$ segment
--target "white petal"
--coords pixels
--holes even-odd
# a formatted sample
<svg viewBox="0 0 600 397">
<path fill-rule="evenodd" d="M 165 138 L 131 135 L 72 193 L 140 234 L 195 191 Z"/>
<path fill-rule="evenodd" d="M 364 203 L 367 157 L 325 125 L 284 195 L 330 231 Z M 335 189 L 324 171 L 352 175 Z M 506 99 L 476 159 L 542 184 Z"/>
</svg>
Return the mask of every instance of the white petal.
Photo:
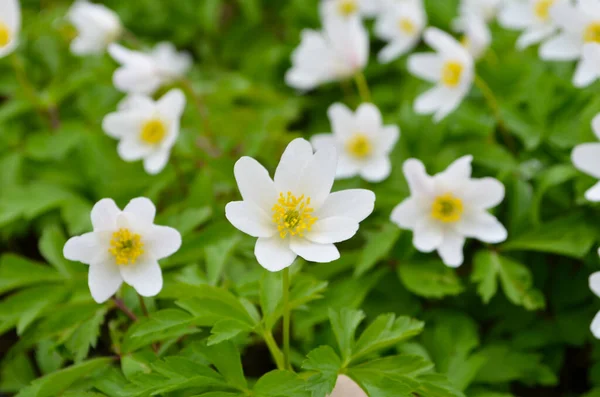
<svg viewBox="0 0 600 397">
<path fill-rule="evenodd" d="M 271 210 L 272 206 L 276 203 L 278 195 L 276 191 L 274 183 L 271 179 L 266 169 L 254 159 L 249 157 L 242 157 L 235 163 L 234 172 L 240 193 L 244 201 L 248 201 L 252 202 L 257 206 L 267 212 Z"/>
<path fill-rule="evenodd" d="M 156 210 L 155 206 L 151 200 L 145 197 L 139 197 L 131 200 L 127 205 L 123 211 L 134 215 L 138 221 L 148 225 L 151 225 L 154 221 Z"/>
<path fill-rule="evenodd" d="M 138 262 L 132 265 L 118 266 L 122 277 L 125 282 L 130 285 L 141 295 L 147 297 L 156 295 L 161 291 L 163 284 L 162 271 L 157 261 L 147 256 L 143 256 L 143 259 L 138 259 Z"/>
<path fill-rule="evenodd" d="M 102 199 L 95 204 L 91 212 L 91 220 L 94 231 L 115 231 L 117 218 L 121 211 L 112 199 Z"/>
<path fill-rule="evenodd" d="M 355 128 L 357 128 L 359 132 L 368 133 L 374 133 L 382 128 L 383 123 L 381 114 L 378 108 L 374 105 L 370 103 L 365 103 L 360 105 L 356 112 L 355 116 L 356 124 Z"/>
<path fill-rule="evenodd" d="M 449 34 L 437 28 L 433 27 L 430 27 L 425 30 L 424 35 L 424 39 L 427 44 L 438 52 L 452 56 L 458 56 L 462 57 L 466 52 L 459 42 Z"/>
<path fill-rule="evenodd" d="M 592 123 L 592 129 L 595 135 L 599 140 L 600 138 L 600 114 L 598 114 L 593 118 Z"/>
<path fill-rule="evenodd" d="M 147 114 L 136 111 L 128 111 L 124 112 L 110 113 L 103 120 L 102 127 L 106 134 L 114 138 L 120 138 L 126 135 L 135 133 L 139 131 L 143 122 L 147 118 Z"/>
<path fill-rule="evenodd" d="M 136 111 L 137 113 L 146 116 L 149 112 L 153 112 L 155 109 L 155 104 L 154 100 L 150 97 L 145 95 L 135 94 L 131 94 L 126 96 L 118 103 L 117 108 L 120 112 L 127 111 Z"/>
<path fill-rule="evenodd" d="M 407 66 L 410 73 L 425 80 L 436 84 L 440 79 L 443 66 L 443 60 L 438 54 L 432 53 L 417 53 L 419 54 L 414 54 L 409 57 Z"/>
<path fill-rule="evenodd" d="M 109 248 L 103 245 L 99 235 L 95 231 L 78 236 L 72 237 L 68 240 L 63 248 L 63 256 L 67 259 L 73 261 L 78 261 L 87 264 L 91 264 L 104 256 Z"/>
<path fill-rule="evenodd" d="M 373 212 L 375 200 L 375 195 L 372 191 L 364 189 L 350 189 L 332 193 L 328 196 L 323 206 L 314 215 L 320 219 L 324 219 L 330 217 L 348 217 L 353 219 L 357 222 L 361 222 Z"/>
<path fill-rule="evenodd" d="M 443 240 L 443 231 L 441 226 L 435 221 L 428 218 L 418 220 L 413 231 L 413 244 L 418 251 L 425 252 L 431 252 L 440 246 Z"/>
<path fill-rule="evenodd" d="M 424 214 L 422 205 L 416 198 L 409 197 L 396 206 L 393 210 L 390 217 L 391 221 L 402 228 L 411 230 L 415 228 L 418 223 L 426 214 Z"/>
<path fill-rule="evenodd" d="M 144 248 L 151 257 L 157 260 L 168 257 L 178 251 L 181 246 L 182 238 L 178 230 L 166 226 L 152 225 L 148 231 L 143 236 Z"/>
<path fill-rule="evenodd" d="M 400 136 L 400 130 L 398 126 L 394 125 L 385 126 L 381 129 L 377 138 L 376 146 L 376 154 L 388 155 L 392 152 Z"/>
<path fill-rule="evenodd" d="M 113 295 L 117 292 L 121 285 L 123 280 L 118 267 L 114 262 L 114 260 L 110 260 L 91 264 L 88 276 L 88 283 L 92 297 L 98 303 L 102 303 L 109 299 Z"/>
<path fill-rule="evenodd" d="M 144 168 L 147 173 L 151 175 L 155 175 L 162 171 L 166 166 L 170 157 L 170 149 L 161 149 L 163 150 L 158 150 L 151 153 L 144 159 Z"/>
<path fill-rule="evenodd" d="M 450 90 L 443 86 L 436 86 L 418 96 L 415 101 L 413 106 L 414 110 L 417 114 L 430 114 L 435 112 L 443 106 L 449 99 L 451 94 Z"/>
<path fill-rule="evenodd" d="M 585 198 L 590 201 L 595 202 L 596 202 L 600 201 L 600 181 L 593 186 L 585 192 Z"/>
<path fill-rule="evenodd" d="M 324 202 L 331 191 L 336 174 L 337 164 L 337 150 L 333 147 L 328 147 L 320 150 L 315 153 L 312 158 L 305 167 L 298 186 L 298 193 L 311 198 L 311 206 L 317 211 Z"/>
<path fill-rule="evenodd" d="M 590 328 L 595 338 L 600 339 L 600 312 L 598 312 L 595 316 L 591 324 Z"/>
<path fill-rule="evenodd" d="M 507 3 L 501 10 L 498 16 L 498 20 L 501 25 L 506 28 L 520 30 L 529 26 L 535 22 L 535 18 L 531 10 L 531 4 L 529 1 L 525 2 L 513 1 Z"/>
<path fill-rule="evenodd" d="M 411 192 L 414 195 L 432 196 L 434 187 L 433 179 L 428 175 L 422 162 L 416 159 L 407 159 L 403 165 L 403 171 Z"/>
<path fill-rule="evenodd" d="M 463 199 L 468 205 L 483 209 L 488 209 L 496 206 L 501 203 L 505 195 L 505 189 L 503 184 L 496 179 L 489 177 L 485 178 L 477 179 L 472 179 L 463 185 Z"/>
<path fill-rule="evenodd" d="M 445 265 L 454 268 L 458 267 L 464 262 L 463 250 L 465 239 L 464 237 L 450 229 L 445 231 L 443 240 L 437 250 Z"/>
<path fill-rule="evenodd" d="M 578 59 L 581 54 L 581 41 L 566 33 L 562 33 L 545 42 L 540 46 L 539 53 L 541 58 L 545 60 L 568 61 Z"/>
<path fill-rule="evenodd" d="M 553 24 L 548 24 L 550 25 L 533 26 L 525 30 L 522 35 L 518 38 L 517 43 L 517 48 L 523 50 L 531 45 L 536 44 L 551 36 L 556 30 L 556 26 Z"/>
<path fill-rule="evenodd" d="M 434 115 L 433 119 L 435 123 L 439 122 L 456 109 L 458 108 L 464 98 L 467 94 L 470 89 L 472 79 L 470 76 L 467 81 L 465 77 L 465 83 L 461 82 L 461 84 L 465 84 L 464 87 L 458 87 L 460 89 L 448 90 L 448 95 L 446 99 Z M 469 72 L 464 72 L 465 75 L 470 75 L 473 73 Z"/>
<path fill-rule="evenodd" d="M 20 2 L 17 0 L 2 0 L 0 3 L 0 20 L 6 24 L 9 29 L 14 34 L 20 30 L 21 19 L 21 15 Z"/>
<path fill-rule="evenodd" d="M 332 146 L 336 146 L 337 142 L 332 134 L 316 134 L 311 137 L 310 141 L 311 145 L 316 149 L 314 150 L 320 150 Z M 312 152 L 311 155 L 312 157 Z"/>
<path fill-rule="evenodd" d="M 600 77 L 600 44 L 596 43 L 592 43 L 584 45 L 581 59 L 578 64 L 574 75 L 573 84 L 577 87 L 586 87 Z"/>
<path fill-rule="evenodd" d="M 328 263 L 339 259 L 340 255 L 334 244 L 317 244 L 303 238 L 292 238 L 290 242 L 290 248 L 299 256 L 308 261 L 320 263 Z"/>
<path fill-rule="evenodd" d="M 144 144 L 135 136 L 127 136 L 120 141 L 117 147 L 117 151 L 120 157 L 125 161 L 135 161 L 147 156 L 151 153 L 153 149 L 151 146 Z"/>
<path fill-rule="evenodd" d="M 305 238 L 315 243 L 324 244 L 335 243 L 345 241 L 353 237 L 356 233 L 358 231 L 359 225 L 357 221 L 348 217 L 327 217 L 329 218 L 320 219 L 313 225 L 310 231 L 306 233 Z"/>
<path fill-rule="evenodd" d="M 157 102 L 157 106 L 159 110 L 163 115 L 174 118 L 179 118 L 182 114 L 185 107 L 186 102 L 186 98 L 184 94 L 181 90 L 177 89 L 172 89 L 161 97 Z"/>
<path fill-rule="evenodd" d="M 478 240 L 489 243 L 499 243 L 506 240 L 507 236 L 507 232 L 504 226 L 492 215 L 484 211 L 473 210 L 469 212 L 464 213 L 460 221 L 456 223 L 457 230 L 465 236 L 478 239 Z"/>
<path fill-rule="evenodd" d="M 388 63 L 396 59 L 405 54 L 411 50 L 415 47 L 418 41 L 418 36 L 413 37 L 404 37 L 396 39 L 392 41 L 381 50 L 378 54 L 378 61 L 381 63 Z"/>
<path fill-rule="evenodd" d="M 592 273 L 589 277 L 589 286 L 591 290 L 596 296 L 600 297 L 600 271 Z"/>
<path fill-rule="evenodd" d="M 229 202 L 225 208 L 225 215 L 231 224 L 239 230 L 253 237 L 263 237 L 267 238 L 273 236 L 277 231 L 275 226 L 268 214 L 251 202 L 247 201 Z"/>
<path fill-rule="evenodd" d="M 298 181 L 306 164 L 312 159 L 313 151 L 311 144 L 303 138 L 297 138 L 288 144 L 282 156 L 274 176 L 274 181 L 277 191 L 284 193 L 289 191 L 296 192 Z"/>
<path fill-rule="evenodd" d="M 374 183 L 380 182 L 386 179 L 390 175 L 391 171 L 391 162 L 387 156 L 383 156 L 370 160 L 360 171 L 362 178 L 369 182 Z"/>
<path fill-rule="evenodd" d="M 339 103 L 335 103 L 329 107 L 327 113 L 332 127 L 333 135 L 339 137 L 346 137 L 350 135 L 355 132 L 354 128 L 355 124 L 354 119 L 355 121 L 354 115 L 350 109 L 343 104 Z"/>
<path fill-rule="evenodd" d="M 289 239 L 282 239 L 279 235 L 275 235 L 270 238 L 258 238 L 256 243 L 254 252 L 259 264 L 268 271 L 275 272 L 282 270 L 292 265 L 297 256 L 291 249 L 289 245 Z"/>
<path fill-rule="evenodd" d="M 471 162 L 472 164 L 473 156 L 471 155 L 466 155 L 456 160 L 447 167 L 443 172 L 438 175 L 448 180 L 453 182 L 460 181 L 470 178 L 472 171 Z"/>
<path fill-rule="evenodd" d="M 350 155 L 346 153 L 342 152 L 339 156 L 338 161 L 336 172 L 336 179 L 345 179 L 354 177 L 358 175 L 362 166 L 363 166 L 363 162 Z"/>
<path fill-rule="evenodd" d="M 571 156 L 572 161 L 575 167 L 581 171 L 597 178 L 600 178 L 600 143 L 585 143 L 575 147 Z"/>
</svg>

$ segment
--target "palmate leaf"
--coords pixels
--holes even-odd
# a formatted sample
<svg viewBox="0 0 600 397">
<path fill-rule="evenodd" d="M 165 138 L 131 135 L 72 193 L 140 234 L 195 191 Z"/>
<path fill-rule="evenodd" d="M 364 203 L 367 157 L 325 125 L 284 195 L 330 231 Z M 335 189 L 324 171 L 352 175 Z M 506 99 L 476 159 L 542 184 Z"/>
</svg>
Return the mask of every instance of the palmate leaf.
<svg viewBox="0 0 600 397">
<path fill-rule="evenodd" d="M 440 298 L 451 295 L 457 295 L 463 292 L 464 288 L 454 269 L 450 269 L 441 262 L 441 261 L 418 262 L 403 262 L 398 267 L 398 274 L 402 282 L 407 289 L 417 295 L 429 298 Z"/>
<path fill-rule="evenodd" d="M 322 346 L 313 350 L 307 355 L 307 359 L 302 363 L 302 368 L 308 371 L 312 371 L 317 372 L 308 379 L 308 387 L 311 391 L 313 397 L 322 397 L 331 392 L 335 386 L 338 374 L 342 367 L 342 361 L 335 351 L 329 346 Z"/>
<path fill-rule="evenodd" d="M 258 380 L 254 386 L 253 393 L 256 397 L 309 397 L 310 393 L 306 389 L 306 383 L 301 377 L 294 373 L 287 371 L 278 370 L 267 373 Z"/>
</svg>

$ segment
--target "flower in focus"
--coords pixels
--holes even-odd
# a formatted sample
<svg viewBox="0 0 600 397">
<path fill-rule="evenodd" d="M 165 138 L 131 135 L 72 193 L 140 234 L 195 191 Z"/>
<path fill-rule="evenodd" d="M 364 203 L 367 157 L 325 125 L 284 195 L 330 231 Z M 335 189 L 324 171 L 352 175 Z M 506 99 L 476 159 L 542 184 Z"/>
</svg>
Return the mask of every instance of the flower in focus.
<svg viewBox="0 0 600 397">
<path fill-rule="evenodd" d="M 322 32 L 309 29 L 303 30 L 301 42 L 292 55 L 292 67 L 286 74 L 285 79 L 287 84 L 294 88 L 302 90 L 310 90 L 324 83 L 345 79 L 351 77 L 362 70 L 367 65 L 369 50 L 369 38 L 367 32 L 359 19 L 355 18 L 347 20 L 342 20 L 338 18 L 329 18 L 324 20 L 324 27 Z"/>
<path fill-rule="evenodd" d="M 503 200 L 505 192 L 504 187 L 498 180 L 491 178 L 471 179 L 471 166 L 472 156 L 464 156 L 454 162 L 444 171 L 433 176 L 428 175 L 422 163 L 415 159 L 410 159 L 405 162 L 403 168 L 410 190 L 410 197 L 395 207 L 391 215 L 391 220 L 401 228 L 413 230 L 413 244 L 420 252 L 430 252 L 437 250 L 443 261 L 448 267 L 459 267 L 463 262 L 463 248 L 466 238 L 474 238 L 489 243 L 498 243 L 507 239 L 507 232 L 503 225 L 492 215 L 487 210 L 496 206 Z"/>
<path fill-rule="evenodd" d="M 472 56 L 458 41 L 448 34 L 436 28 L 429 28 L 425 31 L 424 38 L 428 45 L 435 49 L 437 53 L 421 53 L 411 55 L 408 59 L 408 69 L 413 75 L 436 84 L 436 86 L 418 97 L 415 102 L 414 109 L 419 114 L 434 114 L 434 121 L 438 122 L 459 106 L 462 100 L 470 90 L 474 77 L 474 64 Z"/>
<path fill-rule="evenodd" d="M 589 286 L 591 290 L 596 296 L 600 297 L 600 271 L 594 273 L 590 275 L 589 280 Z M 600 339 L 600 311 L 595 316 L 592 322 L 590 327 L 591 331 L 595 338 Z M 598 253 L 600 256 L 600 249 Z"/>
<path fill-rule="evenodd" d="M 596 142 L 592 143 L 584 143 L 576 146 L 573 151 L 571 157 L 574 166 L 581 171 L 594 177 L 600 180 L 600 143 Z M 585 193 L 586 200 L 596 202 L 600 201 L 600 182 L 598 182 Z M 600 114 L 597 114 L 592 121 L 592 129 L 597 138 L 600 139 Z"/>
<path fill-rule="evenodd" d="M 68 260 L 77 261 L 90 265 L 88 283 L 92 296 L 96 302 L 102 303 L 116 293 L 123 281 L 132 286 L 141 296 L 156 296 L 162 288 L 163 282 L 161 269 L 157 261 L 175 253 L 181 245 L 181 234 L 176 230 L 169 227 L 154 225 L 155 206 L 148 198 L 140 197 L 130 201 L 122 212 L 112 199 L 103 199 L 96 203 L 91 212 L 93 232 L 70 238 L 64 246 L 63 253 Z"/>
<path fill-rule="evenodd" d="M 320 7 L 321 14 L 325 19 L 332 18 L 342 18 L 344 19 L 363 16 L 367 17 L 374 16 L 379 8 L 376 0 L 321 0 Z"/>
<path fill-rule="evenodd" d="M 559 2 L 550 12 L 553 19 L 561 31 L 556 36 L 548 40 L 541 45 L 539 50 L 541 58 L 545 60 L 554 60 L 563 61 L 576 60 L 580 58 L 582 54 L 583 46 L 588 43 L 600 43 L 600 3 L 596 0 L 578 0 L 574 5 L 567 2 Z"/>
<path fill-rule="evenodd" d="M 498 21 L 504 28 L 523 31 L 517 42 L 517 48 L 522 49 L 542 41 L 549 37 L 556 32 L 557 26 L 550 13 L 564 0 L 532 0 L 520 1 L 512 0 L 503 7 L 498 15 Z"/>
<path fill-rule="evenodd" d="M 577 87 L 585 87 L 590 85 L 600 77 L 600 43 L 594 43 L 588 43 L 583 46 L 581 58 L 576 69 L 573 80 L 573 84 Z"/>
<path fill-rule="evenodd" d="M 361 189 L 346 190 L 331 193 L 337 165 L 336 149 L 331 145 L 314 152 L 310 143 L 298 137 L 289 144 L 282 156 L 273 180 L 266 169 L 251 157 L 243 157 L 235 163 L 234 173 L 243 201 L 229 202 L 225 209 L 227 219 L 239 230 L 258 239 L 254 251 L 259 264 L 266 269 L 273 272 L 289 267 L 298 255 L 308 261 L 326 263 L 341 257 L 334 243 L 350 239 L 357 232 L 360 222 L 373 212 L 375 196 L 372 191 Z"/>
<path fill-rule="evenodd" d="M 390 4 L 385 12 L 380 14 L 375 25 L 375 32 L 378 37 L 388 42 L 378 55 L 379 62 L 386 63 L 394 60 L 413 49 L 417 44 L 427 23 L 427 16 L 420 1 L 407 1 Z"/>
<path fill-rule="evenodd" d="M 344 105 L 338 103 L 329 107 L 328 114 L 333 132 L 332 134 L 319 134 L 312 137 L 311 142 L 317 151 L 328 146 L 336 146 L 339 157 L 336 174 L 337 179 L 349 178 L 358 175 L 369 182 L 379 182 L 387 178 L 392 170 L 389 156 L 399 138 L 400 132 L 398 127 L 394 125 L 384 126 L 381 114 L 377 107 L 371 104 L 362 104 L 354 113 Z"/>
<path fill-rule="evenodd" d="M 126 103 L 121 105 L 119 111 L 107 115 L 103 121 L 103 130 L 110 136 L 120 140 L 117 150 L 121 158 L 126 161 L 136 161 L 144 158 L 144 169 L 150 174 L 156 174 L 163 170 L 167 163 L 172 149 L 179 134 L 180 120 L 186 102 L 184 94 L 179 89 L 173 89 L 156 101 L 149 97 L 139 95 L 128 97 Z"/>
<path fill-rule="evenodd" d="M 332 392 L 328 397 L 368 397 L 367 395 L 354 380 L 343 374 L 338 376 L 334 390 Z"/>
<path fill-rule="evenodd" d="M 151 95 L 160 87 L 183 77 L 192 66 L 191 56 L 185 52 L 178 52 L 171 43 L 161 42 L 155 46 L 153 50 L 148 53 L 130 50 L 118 44 L 110 44 L 107 52 L 122 66 L 115 71 L 113 78 L 113 82 L 116 88 L 125 93 Z"/>
<path fill-rule="evenodd" d="M 12 53 L 16 47 L 18 42 L 18 36 L 21 25 L 21 12 L 19 0 L 2 0 L 0 3 L 0 58 Z"/>
<path fill-rule="evenodd" d="M 122 33 L 122 26 L 118 15 L 113 11 L 101 4 L 94 4 L 84 0 L 78 0 L 72 6 L 67 15 L 67 17 L 77 30 L 79 34 L 71 43 L 71 51 L 76 55 L 99 54 L 105 51 L 108 45 L 116 41 Z"/>
</svg>

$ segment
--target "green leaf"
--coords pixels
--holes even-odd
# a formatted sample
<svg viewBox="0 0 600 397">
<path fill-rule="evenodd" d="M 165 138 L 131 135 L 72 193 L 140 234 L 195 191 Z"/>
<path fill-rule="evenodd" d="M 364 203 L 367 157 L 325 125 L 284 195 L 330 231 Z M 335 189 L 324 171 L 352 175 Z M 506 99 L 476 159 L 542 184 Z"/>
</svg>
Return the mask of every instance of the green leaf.
<svg viewBox="0 0 600 397">
<path fill-rule="evenodd" d="M 355 333 L 360 323 L 364 320 L 365 316 L 363 312 L 358 310 L 344 309 L 337 311 L 330 309 L 329 314 L 330 322 L 341 352 L 341 356 L 344 361 L 348 361 L 351 356 L 354 344 Z"/>
<path fill-rule="evenodd" d="M 304 380 L 292 372 L 279 370 L 275 371 L 272 371 L 262 376 L 256 383 L 253 390 L 257 397 L 309 397 L 310 395 L 306 390 L 306 384 Z"/>
<path fill-rule="evenodd" d="M 436 260 L 422 263 L 414 262 L 403 262 L 398 267 L 398 274 L 404 285 L 407 289 L 417 295 L 429 298 L 441 298 L 448 295 L 457 295 L 464 291 L 463 286 L 454 269 L 444 266 L 442 262 Z"/>
<path fill-rule="evenodd" d="M 55 224 L 51 224 L 45 228 L 39 242 L 39 248 L 41 253 L 48 262 L 50 264 L 56 268 L 60 273 L 66 277 L 69 277 L 76 272 L 77 268 L 83 270 L 82 265 L 66 260 L 63 255 L 63 248 L 66 242 L 67 241 L 59 227 Z"/>
<path fill-rule="evenodd" d="M 247 388 L 247 382 L 243 372 L 240 354 L 238 350 L 234 344 L 230 342 L 224 342 L 219 344 L 209 346 L 197 345 L 197 350 L 207 358 L 217 369 L 222 376 L 232 385 L 238 388 L 244 389 Z"/>
<path fill-rule="evenodd" d="M 46 282 L 54 282 L 64 280 L 60 274 L 50 267 L 39 264 L 22 257 L 11 254 L 5 254 L 0 259 L 0 294 L 14 289 L 41 283 Z"/>
<path fill-rule="evenodd" d="M 180 336 L 189 333 L 196 332 L 192 326 L 194 319 L 191 315 L 181 310 L 173 309 L 165 309 L 152 313 L 150 317 L 141 319 L 130 327 L 123 340 L 122 347 L 123 352 L 127 353 L 165 338 L 172 336 Z"/>
<path fill-rule="evenodd" d="M 385 223 L 381 230 L 371 234 L 366 245 L 361 251 L 355 270 L 354 275 L 357 277 L 362 275 L 373 267 L 381 260 L 387 256 L 400 236 L 401 230 L 396 225 L 389 223 Z"/>
<path fill-rule="evenodd" d="M 3 360 L 0 370 L 0 392 L 16 393 L 22 388 L 26 386 L 36 378 L 34 367 L 26 354 L 18 354 Z"/>
<path fill-rule="evenodd" d="M 302 363 L 302 368 L 308 371 L 312 371 L 317 372 L 308 378 L 308 389 L 312 391 L 312 397 L 322 397 L 331 392 L 335 386 L 338 374 L 342 366 L 342 362 L 334 350 L 329 346 L 322 346 L 313 350 L 307 355 L 307 359 Z"/>
<path fill-rule="evenodd" d="M 211 330 L 211 335 L 208 340 L 208 345 L 212 345 L 220 343 L 231 339 L 244 332 L 250 332 L 254 329 L 246 323 L 233 319 L 224 319 L 218 321 Z"/>
<path fill-rule="evenodd" d="M 260 302 L 266 329 L 271 330 L 278 318 L 274 315 L 276 310 L 281 303 L 282 295 L 282 283 L 281 272 L 264 272 L 260 284 Z"/>
<path fill-rule="evenodd" d="M 104 321 L 105 316 L 108 310 L 106 306 L 99 307 L 94 316 L 80 325 L 66 343 L 66 347 L 74 354 L 74 360 L 77 364 L 82 361 L 87 357 L 90 347 L 95 347 L 100 333 L 100 328 Z"/>
<path fill-rule="evenodd" d="M 216 285 L 221 276 L 225 264 L 232 254 L 240 239 L 240 233 L 235 233 L 228 237 L 206 246 L 205 249 L 207 272 L 208 281 L 212 285 Z"/>
</svg>

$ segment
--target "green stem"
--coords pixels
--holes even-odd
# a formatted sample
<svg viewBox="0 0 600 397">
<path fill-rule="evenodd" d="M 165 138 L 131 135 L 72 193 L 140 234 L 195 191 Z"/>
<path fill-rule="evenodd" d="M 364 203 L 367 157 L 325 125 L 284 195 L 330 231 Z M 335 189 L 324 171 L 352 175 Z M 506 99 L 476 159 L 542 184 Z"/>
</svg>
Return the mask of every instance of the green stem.
<svg viewBox="0 0 600 397">
<path fill-rule="evenodd" d="M 140 302 L 140 307 L 143 313 L 146 317 L 149 317 L 149 313 L 147 308 L 143 297 L 139 294 L 138 293 L 139 304 Z"/>
<path fill-rule="evenodd" d="M 371 94 L 368 86 L 367 81 L 363 73 L 359 71 L 354 77 L 355 82 L 360 96 L 362 101 L 365 102 L 371 102 Z"/>
<path fill-rule="evenodd" d="M 283 354 L 274 339 L 271 331 L 265 331 L 262 335 L 273 358 L 279 370 L 285 370 L 285 362 Z"/>
<path fill-rule="evenodd" d="M 289 267 L 283 270 L 283 334 L 284 356 L 285 369 L 291 369 L 290 362 L 290 315 L 289 292 L 290 281 L 289 272 Z"/>
<path fill-rule="evenodd" d="M 136 315 L 128 308 L 122 300 L 116 297 L 112 297 L 112 300 L 116 307 L 118 308 L 134 322 L 138 320 Z"/>
</svg>

